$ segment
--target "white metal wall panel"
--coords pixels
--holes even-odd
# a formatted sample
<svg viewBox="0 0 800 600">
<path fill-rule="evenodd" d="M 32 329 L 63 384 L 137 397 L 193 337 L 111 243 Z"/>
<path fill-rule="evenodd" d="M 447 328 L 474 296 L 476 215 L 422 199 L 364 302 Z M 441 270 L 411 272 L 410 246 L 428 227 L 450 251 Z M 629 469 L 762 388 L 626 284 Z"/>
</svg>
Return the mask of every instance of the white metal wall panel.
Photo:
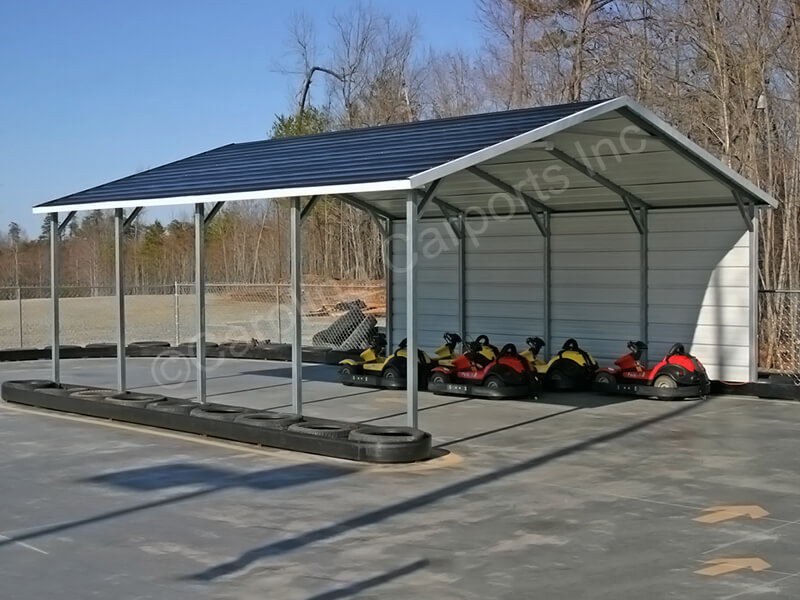
<svg viewBox="0 0 800 600">
<path fill-rule="evenodd" d="M 552 307 L 552 352 L 558 350 L 567 338 L 573 337 L 602 364 L 611 363 L 625 351 L 627 341 L 640 338 L 640 236 L 628 212 L 576 215 L 554 215 L 551 221 Z"/>
<path fill-rule="evenodd" d="M 749 237 L 737 208 L 652 211 L 649 217 L 649 358 L 657 361 L 673 342 L 684 342 L 706 365 L 712 378 L 747 382 L 750 364 L 750 276 Z M 552 351 L 556 351 L 567 337 L 574 337 L 603 364 L 610 364 L 626 350 L 626 341 L 640 339 L 640 236 L 627 212 L 553 216 L 551 222 L 551 303 Z M 470 221 L 466 249 L 466 324 L 468 336 L 485 334 L 498 344 L 513 342 L 523 347 L 526 336 L 544 334 L 543 277 L 543 239 L 530 217 L 518 217 L 503 221 Z M 420 345 L 429 349 L 440 345 L 442 332 L 458 330 L 457 244 L 446 222 L 422 222 L 421 250 L 418 274 Z M 405 267 L 404 223 L 395 224 L 394 258 L 401 271 L 394 274 L 394 313 L 395 342 L 405 336 Z"/>
<path fill-rule="evenodd" d="M 650 358 L 662 356 L 672 342 L 680 341 L 690 344 L 692 353 L 697 355 L 708 369 L 711 378 L 735 381 L 749 381 L 750 341 L 750 277 L 749 236 L 737 208 L 653 212 L 650 216 L 649 260 L 650 264 L 649 291 L 650 315 Z"/>
</svg>

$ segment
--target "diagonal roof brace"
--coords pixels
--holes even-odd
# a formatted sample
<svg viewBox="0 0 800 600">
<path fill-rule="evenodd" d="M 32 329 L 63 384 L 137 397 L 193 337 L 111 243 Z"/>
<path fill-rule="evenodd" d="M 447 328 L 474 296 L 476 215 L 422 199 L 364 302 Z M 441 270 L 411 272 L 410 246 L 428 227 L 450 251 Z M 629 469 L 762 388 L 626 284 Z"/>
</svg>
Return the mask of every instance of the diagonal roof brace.
<svg viewBox="0 0 800 600">
<path fill-rule="evenodd" d="M 439 208 L 455 234 L 459 239 L 463 239 L 465 236 L 464 212 L 452 205 L 438 198 L 433 197 L 433 201 Z"/>
<path fill-rule="evenodd" d="M 646 228 L 642 220 L 637 217 L 634 208 L 645 209 L 651 208 L 650 205 L 632 193 L 605 177 L 583 162 L 555 147 L 544 150 L 559 160 L 618 195 L 622 200 L 640 233 L 644 233 Z"/>
<path fill-rule="evenodd" d="M 318 201 L 319 196 L 311 196 L 301 211 L 300 217 L 301 221 L 305 219 Z"/>
<path fill-rule="evenodd" d="M 215 203 L 211 210 L 207 213 L 204 219 L 204 224 L 207 226 L 216 216 L 224 206 L 225 202 L 220 201 Z"/>
<path fill-rule="evenodd" d="M 388 228 L 387 223 L 391 223 L 393 219 L 392 215 L 362 200 L 351 194 L 339 194 L 334 196 L 342 201 L 366 212 L 371 216 L 383 235 L 388 235 Z"/>
<path fill-rule="evenodd" d="M 418 215 L 422 214 L 425 206 L 434 196 L 435 191 L 441 182 L 441 179 L 437 179 L 430 183 L 426 189 L 423 196 L 418 205 L 417 210 Z"/>
<path fill-rule="evenodd" d="M 753 202 L 751 202 L 749 196 L 746 202 L 737 189 L 731 189 L 733 196 L 736 201 L 739 211 L 744 221 L 746 227 L 749 232 L 753 232 L 753 220 L 755 216 L 755 206 Z"/>
<path fill-rule="evenodd" d="M 536 199 L 485 171 L 476 167 L 469 167 L 467 170 L 478 177 L 500 189 L 505 193 L 511 195 L 524 202 L 529 212 L 541 234 L 546 237 L 549 237 L 550 233 L 549 225 L 543 215 L 553 211 L 540 201 Z M 548 146 L 543 149 L 548 149 Z"/>
<path fill-rule="evenodd" d="M 122 226 L 124 231 L 128 229 L 141 213 L 144 207 L 136 207 L 128 216 L 124 221 Z"/>
<path fill-rule="evenodd" d="M 58 233 L 60 237 L 66 229 L 69 224 L 74 218 L 77 212 L 73 210 L 69 212 L 62 222 L 58 225 Z"/>
</svg>

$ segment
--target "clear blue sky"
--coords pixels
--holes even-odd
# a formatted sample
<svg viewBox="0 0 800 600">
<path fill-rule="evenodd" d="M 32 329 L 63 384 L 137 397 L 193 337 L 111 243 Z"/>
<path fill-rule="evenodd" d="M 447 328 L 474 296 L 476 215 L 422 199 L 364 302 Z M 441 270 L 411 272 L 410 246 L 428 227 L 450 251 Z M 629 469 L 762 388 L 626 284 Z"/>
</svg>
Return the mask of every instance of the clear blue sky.
<svg viewBox="0 0 800 600">
<path fill-rule="evenodd" d="M 290 109 L 293 78 L 275 71 L 278 64 L 292 65 L 286 49 L 286 28 L 294 11 L 303 10 L 316 19 L 320 47 L 326 42 L 328 16 L 333 8 L 348 8 L 350 1 L 291 0 L 0 0 L 0 226 L 4 231 L 11 220 L 19 222 L 32 238 L 38 235 L 41 218 L 30 213 L 33 205 L 231 142 L 264 138 L 276 114 Z M 372 0 L 372 5 L 402 18 L 410 14 L 418 15 L 425 47 L 477 47 L 481 30 L 474 20 L 475 8 L 471 0 Z"/>
</svg>

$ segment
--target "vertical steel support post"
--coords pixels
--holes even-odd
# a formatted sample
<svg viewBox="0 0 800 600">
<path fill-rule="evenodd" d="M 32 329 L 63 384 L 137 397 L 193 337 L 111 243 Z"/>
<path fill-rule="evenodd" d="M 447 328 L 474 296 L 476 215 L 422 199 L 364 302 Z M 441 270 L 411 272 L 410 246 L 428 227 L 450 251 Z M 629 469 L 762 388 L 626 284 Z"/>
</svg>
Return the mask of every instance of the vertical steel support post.
<svg viewBox="0 0 800 600">
<path fill-rule="evenodd" d="M 114 225 L 115 239 L 115 283 L 116 287 L 117 313 L 117 386 L 119 392 L 126 391 L 126 344 L 124 275 L 124 225 L 123 212 L 121 208 L 116 208 L 115 213 Z"/>
<path fill-rule="evenodd" d="M 21 291 L 21 287 L 17 286 L 18 315 L 19 319 L 19 347 L 22 348 L 24 347 L 23 310 L 22 296 Z"/>
<path fill-rule="evenodd" d="M 551 257 L 552 259 L 551 238 L 551 217 L 549 212 L 544 212 L 541 218 L 546 232 L 543 238 L 543 331 L 545 346 L 544 350 L 546 358 L 551 356 L 552 329 L 552 314 L 551 316 L 552 304 L 551 295 L 552 285 L 551 280 L 552 272 Z"/>
<path fill-rule="evenodd" d="M 641 226 L 640 239 L 640 336 L 642 341 L 648 345 L 649 331 L 649 217 L 647 208 L 638 208 Z"/>
<path fill-rule="evenodd" d="M 466 338 L 466 278 L 465 274 L 466 268 L 466 245 L 465 241 L 466 235 L 466 216 L 462 213 L 458 215 L 458 262 L 457 266 L 458 272 L 458 278 L 457 282 L 458 288 L 458 330 L 463 342 Z"/>
<path fill-rule="evenodd" d="M 759 313 L 760 309 L 759 296 L 760 279 L 759 274 L 759 256 L 760 228 L 759 209 L 755 207 L 753 213 L 752 221 L 753 225 L 749 235 L 750 300 L 749 322 L 750 336 L 749 375 L 750 381 L 755 382 L 758 378 L 759 356 Z"/>
<path fill-rule="evenodd" d="M 174 311 L 175 333 L 175 344 L 177 347 L 180 343 L 180 308 L 179 285 L 176 280 L 174 283 Z"/>
<path fill-rule="evenodd" d="M 207 393 L 206 350 L 206 315 L 205 292 L 205 230 L 204 203 L 196 203 L 195 208 L 194 218 L 195 232 L 195 286 L 196 308 L 195 314 L 196 320 L 196 342 L 197 398 L 200 403 L 206 403 Z"/>
<path fill-rule="evenodd" d="M 60 332 L 59 309 L 59 222 L 58 213 L 50 213 L 50 275 L 51 297 L 51 324 L 52 328 L 51 345 L 52 379 L 55 383 L 60 383 Z"/>
<path fill-rule="evenodd" d="M 291 208 L 291 275 L 293 318 L 292 363 L 292 404 L 293 412 L 299 415 L 302 414 L 302 285 L 301 223 L 301 197 L 293 197 Z"/>
<path fill-rule="evenodd" d="M 385 290 L 385 320 L 386 356 L 392 351 L 393 335 L 393 301 L 394 283 L 393 254 L 393 222 L 389 219 L 385 219 L 385 234 L 383 238 L 384 260 Z"/>
<path fill-rule="evenodd" d="M 418 346 L 416 326 L 416 254 L 418 231 L 418 216 L 417 212 L 418 194 L 417 190 L 409 190 L 406 202 L 406 309 L 407 367 L 406 372 L 407 422 L 408 426 L 417 428 L 418 424 L 418 377 L 419 373 L 418 356 Z"/>
</svg>

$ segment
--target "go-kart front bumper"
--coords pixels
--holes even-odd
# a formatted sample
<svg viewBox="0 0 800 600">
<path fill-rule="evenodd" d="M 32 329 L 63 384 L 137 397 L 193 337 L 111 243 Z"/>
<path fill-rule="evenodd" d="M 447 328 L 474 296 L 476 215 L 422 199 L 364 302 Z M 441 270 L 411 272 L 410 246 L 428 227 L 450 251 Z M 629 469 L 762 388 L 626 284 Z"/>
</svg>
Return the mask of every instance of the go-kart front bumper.
<svg viewBox="0 0 800 600">
<path fill-rule="evenodd" d="M 515 399 L 526 398 L 539 399 L 537 394 L 541 387 L 538 382 L 525 384 L 507 385 L 499 387 L 491 388 L 482 385 L 450 382 L 442 383 L 438 383 L 428 382 L 428 391 L 438 395 L 445 395 L 462 396 L 491 399 Z"/>
<path fill-rule="evenodd" d="M 406 378 L 389 378 L 374 374 L 356 373 L 340 374 L 339 379 L 343 385 L 385 389 L 406 389 L 407 385 Z M 427 388 L 427 380 L 421 376 L 418 389 L 423 391 Z"/>
<path fill-rule="evenodd" d="M 625 382 L 617 382 L 608 384 L 596 383 L 593 385 L 595 391 L 606 394 L 612 395 L 616 394 L 621 395 L 627 395 L 643 397 L 652 397 L 666 400 L 673 399 L 704 398 L 710 393 L 710 381 L 706 381 L 699 384 L 693 385 L 680 385 L 675 388 L 668 388 Z"/>
</svg>

